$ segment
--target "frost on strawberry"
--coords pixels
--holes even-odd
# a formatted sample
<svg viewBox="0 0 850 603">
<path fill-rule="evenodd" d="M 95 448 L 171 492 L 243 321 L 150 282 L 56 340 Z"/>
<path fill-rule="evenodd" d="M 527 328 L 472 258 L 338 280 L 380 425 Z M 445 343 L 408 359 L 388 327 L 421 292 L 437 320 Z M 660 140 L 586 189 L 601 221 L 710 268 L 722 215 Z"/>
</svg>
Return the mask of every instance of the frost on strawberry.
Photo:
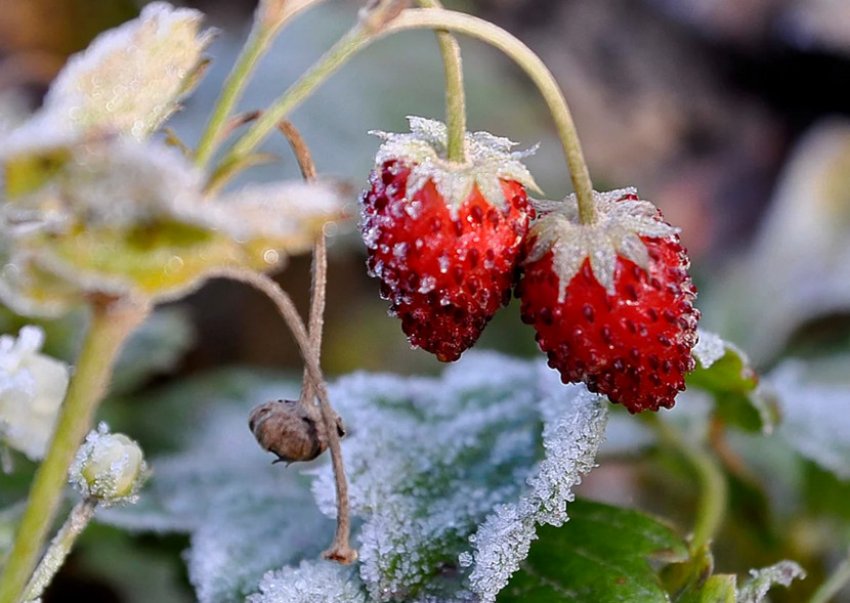
<svg viewBox="0 0 850 603">
<path fill-rule="evenodd" d="M 411 117 L 409 134 L 376 133 L 385 140 L 376 157 L 376 166 L 370 178 L 370 187 L 362 196 L 362 234 L 368 250 L 368 272 L 381 280 L 381 295 L 391 302 L 390 312 L 400 318 L 411 343 L 435 354 L 442 361 L 454 361 L 476 341 L 493 314 L 509 300 L 518 260 L 533 212 L 524 188 L 537 189 L 534 179 L 520 160 L 528 153 L 511 152 L 514 142 L 482 132 L 466 134 L 466 162 L 460 163 L 446 160 L 447 128 L 440 122 Z"/>
<path fill-rule="evenodd" d="M 688 274 L 689 262 L 676 229 L 665 222 L 659 210 L 650 203 L 639 199 L 634 188 L 594 194 L 596 218 L 592 224 L 581 224 L 574 195 L 561 202 L 540 202 L 537 207 L 541 214 L 529 233 L 528 253 L 517 294 L 522 300 L 522 319 L 536 328 L 538 345 L 548 356 L 550 366 L 560 371 L 563 382 L 585 382 L 590 390 L 607 395 L 611 401 L 624 404 L 631 413 L 673 406 L 677 393 L 685 388 L 684 377 L 695 366 L 691 351 L 697 340 L 698 310 L 694 309 L 695 289 Z"/>
</svg>

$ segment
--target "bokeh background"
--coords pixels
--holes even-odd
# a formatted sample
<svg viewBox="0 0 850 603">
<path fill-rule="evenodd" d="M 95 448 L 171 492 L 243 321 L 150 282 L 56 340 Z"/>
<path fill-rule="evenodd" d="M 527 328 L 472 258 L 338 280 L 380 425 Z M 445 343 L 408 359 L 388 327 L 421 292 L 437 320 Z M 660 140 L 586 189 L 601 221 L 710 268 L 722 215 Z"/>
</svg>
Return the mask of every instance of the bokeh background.
<svg viewBox="0 0 850 603">
<path fill-rule="evenodd" d="M 850 1 L 833 0 L 446 0 L 447 6 L 484 16 L 514 33 L 540 54 L 559 80 L 571 104 L 597 189 L 633 186 L 662 209 L 668 220 L 682 228 L 682 239 L 690 251 L 706 325 L 741 343 L 763 369 L 790 353 L 815 356 L 848 349 L 850 281 Z M 354 192 L 365 184 L 378 143 L 368 130 L 405 130 L 407 114 L 443 118 L 442 66 L 432 35 L 418 31 L 380 42 L 356 59 L 291 116 L 311 147 L 321 173 L 349 183 Z M 9 123 L 37 107 L 50 81 L 69 55 L 85 47 L 97 33 L 136 15 L 141 3 L 125 0 L 0 0 L 0 119 Z M 332 233 L 323 364 L 330 376 L 358 369 L 430 374 L 441 367 L 429 354 L 411 349 L 365 271 L 365 252 L 357 237 L 356 220 Z M 138 387 L 152 388 L 222 365 L 299 370 L 297 350 L 270 303 L 247 288 L 217 280 L 176 306 L 189 315 L 195 342 L 175 364 Z M 470 128 L 510 137 L 524 148 L 541 143 L 529 166 L 550 198 L 560 198 L 570 191 L 566 168 L 545 107 L 522 74 L 494 50 L 476 42 L 462 41 L 466 69 Z M 82 545 L 47 601 L 192 601 L 181 565 L 161 552 L 184 549 L 185 539 L 130 539 L 106 528 L 95 528 L 86 537 L 98 547 Z M 352 23 L 360 3 L 350 0 L 329 0 L 288 27 L 262 64 L 241 107 L 260 110 L 276 97 Z M 169 125 L 186 144 L 193 147 L 249 26 L 254 3 L 231 0 L 201 0 L 185 3 L 203 10 L 220 33 L 209 51 L 214 63 L 200 87 Z M 521 324 L 515 302 L 494 319 L 479 345 L 526 357 L 537 353 L 531 329 Z M 303 256 L 276 276 L 303 309 L 307 309 L 311 260 Z M 281 137 L 266 146 L 280 160 L 249 172 L 249 180 L 298 176 L 296 163 Z M 596 478 L 599 491 L 616 491 L 624 476 L 609 472 Z"/>
</svg>

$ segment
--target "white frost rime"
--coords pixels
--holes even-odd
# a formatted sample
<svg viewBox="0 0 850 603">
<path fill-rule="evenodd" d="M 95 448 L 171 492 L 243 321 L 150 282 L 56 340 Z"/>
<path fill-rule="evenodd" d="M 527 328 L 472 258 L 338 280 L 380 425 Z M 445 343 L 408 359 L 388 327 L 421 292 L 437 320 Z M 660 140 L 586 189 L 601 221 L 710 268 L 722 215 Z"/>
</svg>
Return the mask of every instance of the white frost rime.
<svg viewBox="0 0 850 603">
<path fill-rule="evenodd" d="M 537 523 L 563 523 L 572 488 L 591 467 L 604 430 L 606 411 L 603 399 L 588 392 L 584 386 L 564 386 L 541 364 L 516 361 L 493 354 L 467 354 L 439 379 L 407 379 L 391 376 L 357 375 L 339 380 L 330 393 L 341 414 L 354 430 L 343 442 L 353 513 L 364 521 L 359 535 L 360 575 L 374 601 L 445 601 L 448 593 L 460 600 L 488 596 L 484 583 L 499 592 L 498 580 L 505 583 L 527 551 Z M 330 468 L 323 467 L 313 488 L 320 507 L 331 516 L 336 508 Z M 458 567 L 460 557 L 475 564 L 470 571 Z M 538 465 L 541 427 L 545 457 Z M 477 533 L 473 554 L 469 556 L 469 536 Z M 525 548 L 516 549 L 517 542 L 525 542 Z"/>
</svg>

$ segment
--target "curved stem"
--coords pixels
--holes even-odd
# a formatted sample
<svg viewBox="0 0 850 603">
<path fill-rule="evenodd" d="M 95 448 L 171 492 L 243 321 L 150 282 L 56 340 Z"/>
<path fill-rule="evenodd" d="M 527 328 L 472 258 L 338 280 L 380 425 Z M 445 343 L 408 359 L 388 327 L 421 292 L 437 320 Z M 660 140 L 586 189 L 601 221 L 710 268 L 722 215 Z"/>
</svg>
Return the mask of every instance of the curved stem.
<svg viewBox="0 0 850 603">
<path fill-rule="evenodd" d="M 677 450 L 690 464 L 700 485 L 700 494 L 697 507 L 695 523 L 690 543 L 691 553 L 696 552 L 709 545 L 722 524 L 728 500 L 728 489 L 726 479 L 714 458 L 701 447 L 685 440 L 676 428 L 654 416 L 650 420 L 663 442 Z"/>
<path fill-rule="evenodd" d="M 335 481 L 338 508 L 336 533 L 331 547 L 323 553 L 326 558 L 347 564 L 356 560 L 358 554 L 350 545 L 350 516 L 348 492 L 337 426 L 336 416 L 331 405 L 318 360 L 318 355 L 311 344 L 308 332 L 294 304 L 288 294 L 274 281 L 266 275 L 246 270 L 235 269 L 220 271 L 220 276 L 246 283 L 264 293 L 275 305 L 289 327 L 296 341 L 319 400 L 321 415 L 327 431 Z"/>
<path fill-rule="evenodd" d="M 444 66 L 445 75 L 446 121 L 448 134 L 447 149 L 447 160 L 462 163 L 466 160 L 465 144 L 466 126 L 466 104 L 464 88 L 462 61 L 459 45 L 455 37 L 446 30 L 436 32 Z M 424 8 L 443 9 L 440 0 L 418 0 L 418 4 Z"/>
<path fill-rule="evenodd" d="M 55 516 L 67 478 L 68 469 L 80 444 L 91 426 L 94 413 L 106 390 L 113 364 L 125 340 L 147 315 L 150 309 L 146 306 L 133 304 L 125 300 L 111 300 L 93 303 L 92 319 L 76 365 L 74 374 L 58 417 L 54 436 L 48 451 L 33 480 L 26 509 L 19 525 L 14 544 L 0 580 L 0 603 L 17 603 L 33 568 L 40 549 Z"/>
<path fill-rule="evenodd" d="M 32 601 L 40 598 L 44 591 L 64 562 L 77 539 L 87 526 L 94 515 L 98 503 L 98 499 L 91 497 L 78 502 L 74 507 L 60 530 L 51 542 L 47 551 L 36 569 L 25 590 L 24 601 Z"/>
<path fill-rule="evenodd" d="M 211 158 L 222 138 L 221 134 L 227 123 L 229 117 L 242 96 L 249 80 L 259 61 L 268 49 L 275 36 L 287 22 L 311 6 L 323 0 L 264 0 L 258 5 L 249 37 L 227 79 L 199 142 L 195 157 L 195 164 L 204 168 Z"/>
<path fill-rule="evenodd" d="M 808 603 L 829 603 L 838 592 L 846 585 L 850 582 L 850 558 L 847 558 L 837 567 L 824 583 L 823 582 L 810 599 Z"/>
<path fill-rule="evenodd" d="M 475 37 L 499 49 L 511 58 L 528 74 L 542 95 L 554 119 L 565 154 L 578 201 L 580 218 L 583 223 L 593 223 L 596 214 L 592 194 L 592 185 L 575 126 L 567 103 L 555 79 L 539 58 L 526 45 L 506 31 L 484 20 L 461 13 L 439 9 L 407 9 L 380 29 L 369 29 L 360 23 L 341 39 L 306 73 L 282 95 L 233 147 L 214 175 L 214 181 L 220 172 L 229 172 L 232 165 L 251 153 L 285 116 L 302 102 L 324 81 L 358 52 L 380 37 L 405 30 L 424 29 L 446 30 Z"/>
</svg>

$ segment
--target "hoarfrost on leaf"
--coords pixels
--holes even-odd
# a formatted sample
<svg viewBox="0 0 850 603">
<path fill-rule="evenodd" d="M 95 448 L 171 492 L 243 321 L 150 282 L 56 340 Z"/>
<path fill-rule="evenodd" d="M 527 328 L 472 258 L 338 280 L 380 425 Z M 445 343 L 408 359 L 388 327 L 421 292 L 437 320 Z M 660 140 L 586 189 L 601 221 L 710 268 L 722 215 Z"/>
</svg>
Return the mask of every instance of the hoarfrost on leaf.
<svg viewBox="0 0 850 603">
<path fill-rule="evenodd" d="M 536 523 L 562 523 L 572 488 L 593 465 L 593 457 L 602 438 L 607 410 L 603 400 L 579 385 L 565 387 L 542 363 L 527 363 L 492 354 L 467 354 L 437 379 L 358 374 L 341 379 L 331 389 L 331 396 L 352 431 L 343 442 L 353 513 L 364 521 L 359 534 L 360 574 L 373 599 L 379 601 L 461 597 L 472 586 L 476 596 L 498 592 L 495 580 L 506 580 L 524 555 L 522 550 L 506 551 L 518 541 L 531 541 Z M 331 516 L 336 508 L 331 470 L 320 468 L 313 489 L 320 507 Z M 459 568 L 460 556 L 472 569 Z M 503 527 L 511 533 L 505 537 L 495 531 Z M 471 551 L 469 537 L 477 533 Z"/>
<path fill-rule="evenodd" d="M 844 480 L 850 480 L 850 415 L 847 411 L 850 406 L 850 384 L 826 382 L 807 374 L 816 369 L 816 365 L 807 365 L 798 361 L 785 361 L 769 377 L 771 386 L 777 394 L 783 417 L 783 421 L 778 432 L 796 451 Z"/>
<path fill-rule="evenodd" d="M 200 25 L 203 15 L 199 11 L 174 7 L 164 2 L 153 2 L 146 6 L 139 17 L 98 36 L 85 51 L 71 58 L 50 88 L 41 111 L 35 118 L 57 128 L 84 131 L 95 129 L 121 132 L 142 140 L 177 110 L 179 101 L 195 84 L 203 64 L 203 54 L 211 39 L 210 31 L 200 32 Z"/>
<path fill-rule="evenodd" d="M 353 568 L 326 561 L 302 561 L 298 567 L 287 567 L 274 572 L 268 572 L 259 584 L 259 592 L 248 597 L 245 603 L 326 603 L 331 601 L 335 603 L 366 603 L 367 599 L 357 576 Z"/>
<path fill-rule="evenodd" d="M 785 560 L 771 566 L 757 570 L 750 570 L 750 579 L 739 588 L 736 599 L 736 603 L 759 603 L 763 601 L 767 594 L 774 585 L 790 586 L 791 582 L 796 579 L 804 579 L 806 575 L 805 571 L 795 562 Z"/>
<path fill-rule="evenodd" d="M 21 329 L 17 338 L 7 335 L 0 336 L 0 441 L 20 451 L 34 461 L 43 457 L 53 432 L 56 419 L 69 382 L 69 369 L 64 363 L 39 353 L 44 341 L 44 333 L 39 327 L 27 326 Z"/>
<path fill-rule="evenodd" d="M 175 433 L 174 443 L 186 448 L 178 452 L 151 460 L 153 475 L 134 506 L 106 509 L 96 519 L 134 531 L 191 533 L 191 548 L 185 553 L 190 579 L 201 603 L 232 603 L 256 591 L 262 577 L 268 571 L 318 557 L 333 534 L 333 523 L 317 510 L 310 494 L 309 481 L 294 470 L 271 464 L 247 428 L 247 414 L 257 401 L 297 395 L 297 385 L 292 381 L 252 375 L 242 371 L 225 371 L 183 382 L 146 402 L 159 403 L 158 414 L 167 406 L 172 416 L 182 411 L 183 421 L 192 425 L 191 437 Z M 186 405 L 193 405 L 193 411 L 186 414 Z"/>
</svg>

